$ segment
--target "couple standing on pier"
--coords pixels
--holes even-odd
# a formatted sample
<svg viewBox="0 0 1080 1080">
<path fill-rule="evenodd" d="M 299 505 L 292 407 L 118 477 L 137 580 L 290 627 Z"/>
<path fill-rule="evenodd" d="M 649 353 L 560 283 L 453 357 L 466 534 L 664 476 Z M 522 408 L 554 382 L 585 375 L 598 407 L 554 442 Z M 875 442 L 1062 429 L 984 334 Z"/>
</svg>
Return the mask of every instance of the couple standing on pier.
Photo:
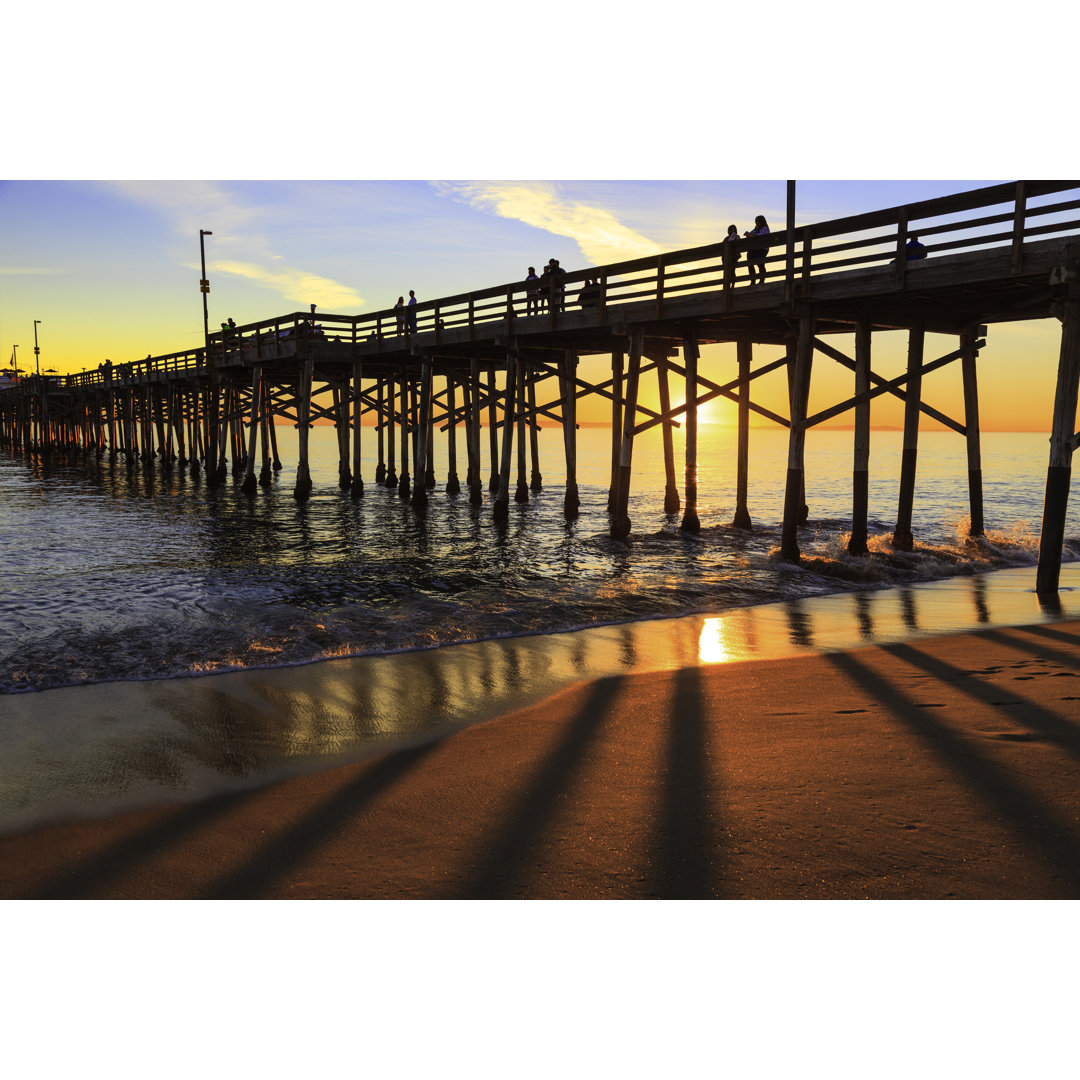
<svg viewBox="0 0 1080 1080">
<path fill-rule="evenodd" d="M 746 254 L 751 284 L 764 284 L 765 276 L 765 262 L 768 252 L 768 239 L 762 239 L 757 242 L 762 246 L 749 249 Z M 730 224 L 724 241 L 725 245 L 723 260 L 726 276 L 730 269 L 731 280 L 735 279 L 735 268 L 740 254 L 735 244 L 739 239 L 737 225 Z M 743 237 L 749 238 L 758 237 L 768 237 L 770 231 L 764 215 L 757 215 L 754 228 L 743 233 Z"/>
<path fill-rule="evenodd" d="M 397 324 L 397 335 L 404 334 L 406 319 L 405 304 L 403 296 L 399 296 L 398 300 L 394 308 Z M 417 330 L 415 307 L 417 303 L 414 290 L 409 290 L 408 313 L 408 332 L 415 334 Z"/>
</svg>

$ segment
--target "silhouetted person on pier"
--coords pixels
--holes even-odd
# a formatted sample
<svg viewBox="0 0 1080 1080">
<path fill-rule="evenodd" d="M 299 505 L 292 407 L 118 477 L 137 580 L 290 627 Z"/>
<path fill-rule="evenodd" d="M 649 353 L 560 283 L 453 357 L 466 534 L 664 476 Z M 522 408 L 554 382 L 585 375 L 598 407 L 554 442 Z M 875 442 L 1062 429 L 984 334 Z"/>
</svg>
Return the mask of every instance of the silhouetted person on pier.
<svg viewBox="0 0 1080 1080">
<path fill-rule="evenodd" d="M 600 293 L 600 287 L 599 282 L 595 282 L 591 279 L 586 279 L 583 288 L 579 291 L 578 302 L 582 308 L 599 307 Z"/>
<path fill-rule="evenodd" d="M 768 253 L 768 240 L 758 240 L 763 246 L 747 250 L 747 260 L 750 274 L 751 284 L 764 284 L 765 278 L 765 265 L 764 261 Z M 767 237 L 770 231 L 764 216 L 759 214 L 755 219 L 755 228 L 744 233 L 744 237 Z"/>
<path fill-rule="evenodd" d="M 404 321 L 405 317 L 404 304 L 404 297 L 400 295 L 394 309 L 397 325 L 397 334 L 400 335 L 404 333 Z"/>
<path fill-rule="evenodd" d="M 926 258 L 926 251 L 925 246 L 912 235 L 905 245 L 905 262 L 910 261 L 922 260 Z M 890 261 L 889 265 L 894 266 L 896 262 L 895 258 Z"/>
<path fill-rule="evenodd" d="M 416 312 L 415 308 L 417 303 L 414 291 L 410 289 L 408 305 L 409 310 L 408 315 L 408 324 L 410 333 L 415 334 L 417 331 Z"/>
<path fill-rule="evenodd" d="M 554 309 L 560 312 L 565 311 L 565 281 L 566 271 L 560 267 L 558 260 L 553 258 L 545 269 L 544 273 L 547 278 L 548 291 L 552 292 Z"/>
<path fill-rule="evenodd" d="M 736 278 L 736 268 L 739 257 L 738 243 L 739 237 L 736 224 L 730 224 L 723 242 L 724 244 L 722 258 L 725 280 L 729 279 L 733 282 Z"/>
<path fill-rule="evenodd" d="M 532 314 L 537 313 L 541 310 L 540 277 L 536 275 L 535 268 L 531 266 L 528 269 L 528 274 L 526 279 L 527 307 L 527 314 Z"/>
</svg>

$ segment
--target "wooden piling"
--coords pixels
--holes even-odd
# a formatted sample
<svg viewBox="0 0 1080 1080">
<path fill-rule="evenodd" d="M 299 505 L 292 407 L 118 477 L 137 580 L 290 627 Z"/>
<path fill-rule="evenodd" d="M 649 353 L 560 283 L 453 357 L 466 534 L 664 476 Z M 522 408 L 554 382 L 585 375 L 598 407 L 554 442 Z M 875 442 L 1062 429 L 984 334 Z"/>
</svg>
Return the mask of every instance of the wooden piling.
<svg viewBox="0 0 1080 1080">
<path fill-rule="evenodd" d="M 270 454 L 270 434 L 271 418 L 267 407 L 268 401 L 267 389 L 264 376 L 263 389 L 259 420 L 259 424 L 261 436 L 261 466 L 259 480 L 259 486 L 266 488 L 272 486 L 272 472 Z"/>
<path fill-rule="evenodd" d="M 974 344 L 980 335 L 980 328 L 974 325 L 965 329 L 960 336 L 960 343 L 963 353 L 961 360 L 965 411 L 965 423 L 968 465 L 970 517 L 968 536 L 973 538 L 984 537 L 984 514 L 981 457 L 981 439 L 976 366 L 978 351 Z"/>
<path fill-rule="evenodd" d="M 469 381 L 470 399 L 468 411 L 469 452 L 470 472 L 468 483 L 470 494 L 470 505 L 480 506 L 483 501 L 481 473 L 480 433 L 481 427 L 481 388 L 478 359 L 474 358 L 470 362 L 470 374 Z"/>
<path fill-rule="evenodd" d="M 488 405 L 489 427 L 490 474 L 489 491 L 498 492 L 500 483 L 498 442 L 496 377 L 494 363 L 488 367 Z"/>
<path fill-rule="evenodd" d="M 348 402 L 350 394 L 348 377 L 346 377 L 341 387 L 335 386 L 332 390 L 334 424 L 338 447 L 338 470 L 339 476 L 338 485 L 341 490 L 350 489 L 352 480 L 350 464 L 349 436 L 350 432 Z"/>
<path fill-rule="evenodd" d="M 922 380 L 921 370 L 925 335 L 921 328 L 910 329 L 908 351 L 904 433 L 897 521 L 892 540 L 892 547 L 904 551 L 913 551 L 914 543 L 911 526 L 916 475 Z"/>
<path fill-rule="evenodd" d="M 611 426 L 611 464 L 608 503 L 608 512 L 614 511 L 617 497 L 622 435 L 623 382 L 624 353 L 622 349 L 613 349 L 611 356 L 612 378 Z"/>
<path fill-rule="evenodd" d="M 408 499 L 410 495 L 410 471 L 409 467 L 410 447 L 410 431 L 412 427 L 409 400 L 408 396 L 410 380 L 406 369 L 402 368 L 401 377 L 400 400 L 400 409 L 401 471 L 398 482 L 398 496 L 403 499 Z"/>
<path fill-rule="evenodd" d="M 686 432 L 685 437 L 685 468 L 684 479 L 686 500 L 681 529 L 694 534 L 700 531 L 700 523 L 697 512 L 697 497 L 698 475 L 697 448 L 698 421 L 697 412 L 697 374 L 699 349 L 695 332 L 686 332 L 683 338 L 683 346 L 685 373 Z"/>
<path fill-rule="evenodd" d="M 658 355 L 653 358 L 657 366 L 657 372 L 662 420 L 662 437 L 665 471 L 665 489 L 664 512 L 670 515 L 677 514 L 681 507 L 677 486 L 674 456 L 673 431 L 671 416 L 669 373 L 666 356 Z"/>
<path fill-rule="evenodd" d="M 356 357 L 353 364 L 352 380 L 353 384 L 352 419 L 353 454 L 352 459 L 352 480 L 350 493 L 353 498 L 363 497 L 364 489 L 362 474 L 361 425 L 363 404 L 361 391 L 362 383 L 362 361 Z"/>
<path fill-rule="evenodd" d="M 1055 397 L 1036 583 L 1036 593 L 1043 596 L 1058 592 L 1071 473 L 1072 454 L 1076 443 L 1075 431 L 1078 393 L 1080 386 L 1080 282 L 1070 280 L 1065 287 L 1068 291 L 1061 305 L 1062 329 Z"/>
<path fill-rule="evenodd" d="M 456 430 L 457 425 L 456 410 L 456 381 L 452 372 L 448 372 L 446 378 L 447 406 L 447 444 L 448 466 L 447 481 L 445 490 L 448 495 L 455 496 L 460 494 L 461 487 L 457 472 L 457 453 Z"/>
<path fill-rule="evenodd" d="M 617 497 L 609 534 L 615 539 L 625 539 L 631 531 L 631 522 L 628 515 L 628 503 L 632 469 L 632 455 L 635 430 L 637 397 L 644 337 L 644 329 L 634 328 L 630 335 L 629 364 L 626 385 L 626 401 L 622 429 L 623 434 L 620 457 L 620 466 Z"/>
<path fill-rule="evenodd" d="M 427 484 L 421 480 L 421 474 L 426 461 L 431 436 L 432 388 L 433 375 L 432 362 L 428 359 L 421 363 L 421 376 L 419 414 L 416 425 L 417 433 L 417 445 L 415 467 L 416 482 L 413 488 L 412 502 L 413 508 L 424 509 L 428 505 Z"/>
<path fill-rule="evenodd" d="M 567 351 L 563 353 L 560 363 L 562 378 L 563 407 L 562 409 L 566 480 L 563 510 L 566 518 L 573 518 L 577 516 L 580 506 L 580 500 L 576 472 L 577 427 L 576 412 L 577 393 L 576 374 L 578 359 L 577 353 Z"/>
<path fill-rule="evenodd" d="M 387 433 L 387 468 L 384 482 L 385 488 L 392 489 L 397 487 L 398 481 L 396 469 L 395 430 L 395 424 L 396 408 L 395 404 L 396 392 L 396 382 L 392 376 L 386 380 L 386 397 L 387 413 L 386 417 Z M 404 418 L 400 422 L 404 433 Z"/>
<path fill-rule="evenodd" d="M 525 417 L 526 387 L 526 363 L 519 356 L 517 368 L 517 383 L 516 392 L 517 408 L 516 413 L 517 435 L 517 483 L 514 501 L 526 504 L 529 500 L 529 489 L 526 479 L 526 442 L 525 433 L 526 421 Z"/>
<path fill-rule="evenodd" d="M 384 428 L 386 421 L 384 410 L 383 379 L 379 377 L 376 381 L 376 421 L 377 443 L 377 463 L 375 475 L 375 484 L 379 486 L 384 485 L 386 478 L 386 469 L 384 447 Z"/>
<path fill-rule="evenodd" d="M 732 525 L 741 529 L 750 529 L 752 524 L 748 509 L 749 432 L 750 396 L 750 375 L 752 360 L 752 341 L 747 337 L 740 337 L 736 344 L 738 375 L 740 383 L 738 409 L 736 480 L 736 507 Z"/>
<path fill-rule="evenodd" d="M 493 518 L 499 522 L 505 522 L 509 515 L 509 489 L 513 440 L 514 398 L 517 379 L 518 358 L 516 349 L 511 348 L 508 353 L 507 363 L 502 446 L 499 474 L 498 493 L 493 505 Z"/>
<path fill-rule="evenodd" d="M 855 406 L 853 482 L 852 527 L 847 550 L 851 555 L 864 555 L 868 553 L 868 513 L 871 400 L 867 397 Z M 872 326 L 867 320 L 861 319 L 856 323 L 855 336 L 855 396 L 867 395 L 870 389 Z"/>
<path fill-rule="evenodd" d="M 261 404 L 262 368 L 257 366 L 252 371 L 252 381 L 246 463 L 244 479 L 241 485 L 241 490 L 246 493 L 253 493 L 256 489 L 256 481 L 254 471 L 258 423 Z"/>
<path fill-rule="evenodd" d="M 804 516 L 804 471 L 805 427 L 813 353 L 814 318 L 811 311 L 805 310 L 800 317 L 797 346 L 791 385 L 789 451 L 780 557 L 789 562 L 798 563 L 800 556 L 796 532 Z"/>
<path fill-rule="evenodd" d="M 310 354 L 303 362 L 299 381 L 297 410 L 298 418 L 298 461 L 294 493 L 294 498 L 300 501 L 306 500 L 312 491 L 309 463 L 309 444 L 310 410 L 313 375 L 313 362 Z"/>
<path fill-rule="evenodd" d="M 539 426 L 536 408 L 536 387 L 537 373 L 530 370 L 528 382 L 528 399 L 531 459 L 530 490 L 536 492 L 542 491 L 542 477 L 539 460 Z"/>
</svg>

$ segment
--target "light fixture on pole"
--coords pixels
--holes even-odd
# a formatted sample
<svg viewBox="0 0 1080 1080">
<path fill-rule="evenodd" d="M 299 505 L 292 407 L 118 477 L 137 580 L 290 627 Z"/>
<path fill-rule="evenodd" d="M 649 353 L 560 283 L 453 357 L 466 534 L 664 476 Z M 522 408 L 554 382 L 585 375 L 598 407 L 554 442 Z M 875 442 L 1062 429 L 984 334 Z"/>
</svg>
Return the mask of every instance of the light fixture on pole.
<svg viewBox="0 0 1080 1080">
<path fill-rule="evenodd" d="M 209 289 L 209 283 L 206 273 L 205 251 L 204 236 L 212 235 L 212 231 L 200 229 L 201 278 L 200 283 L 200 288 L 203 298 L 204 330 L 204 345 L 208 357 L 209 349 L 208 311 L 207 296 Z"/>
<path fill-rule="evenodd" d="M 34 320 L 34 337 L 35 343 L 34 348 L 36 371 L 37 375 L 40 381 L 40 369 L 39 350 L 37 334 L 37 327 L 41 322 L 41 320 Z"/>
<path fill-rule="evenodd" d="M 18 344 L 13 344 L 13 356 L 12 365 L 13 363 L 14 376 L 17 381 L 18 378 L 17 353 Z"/>
</svg>

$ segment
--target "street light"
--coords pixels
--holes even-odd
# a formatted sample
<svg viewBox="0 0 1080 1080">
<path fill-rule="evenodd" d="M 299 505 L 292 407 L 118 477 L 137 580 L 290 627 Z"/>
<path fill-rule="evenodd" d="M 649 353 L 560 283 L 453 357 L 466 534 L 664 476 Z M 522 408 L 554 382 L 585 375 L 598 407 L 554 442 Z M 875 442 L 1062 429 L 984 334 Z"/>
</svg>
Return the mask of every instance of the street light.
<svg viewBox="0 0 1080 1080">
<path fill-rule="evenodd" d="M 13 351 L 13 362 L 14 376 L 17 382 L 18 378 L 17 353 L 16 351 L 19 346 L 16 344 L 12 345 Z"/>
<path fill-rule="evenodd" d="M 41 322 L 43 320 L 34 320 L 34 337 L 35 343 L 34 347 L 36 370 L 37 375 L 40 382 L 40 371 L 39 350 L 37 334 L 37 327 Z"/>
<path fill-rule="evenodd" d="M 203 297 L 204 329 L 204 344 L 208 357 L 209 353 L 209 339 L 207 295 L 209 291 L 209 282 L 206 275 L 205 248 L 204 236 L 212 235 L 212 231 L 200 229 L 201 278 L 200 287 Z"/>
</svg>

